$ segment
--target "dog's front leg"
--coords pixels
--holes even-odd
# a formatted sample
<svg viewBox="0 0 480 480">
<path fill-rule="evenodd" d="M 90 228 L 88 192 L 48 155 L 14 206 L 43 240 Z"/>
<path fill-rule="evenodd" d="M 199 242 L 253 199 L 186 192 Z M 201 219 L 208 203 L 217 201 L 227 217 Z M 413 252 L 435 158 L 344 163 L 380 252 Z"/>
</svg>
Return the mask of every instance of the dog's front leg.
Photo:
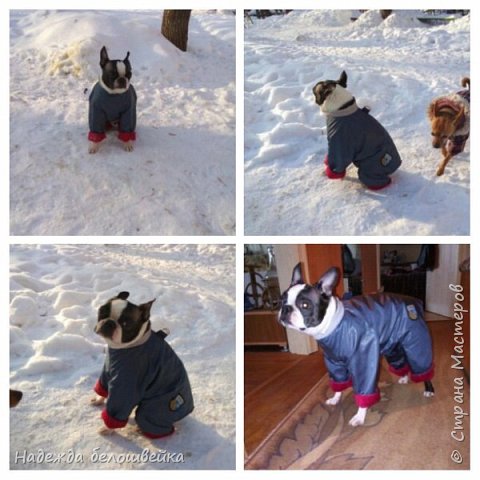
<svg viewBox="0 0 480 480">
<path fill-rule="evenodd" d="M 89 146 L 88 153 L 90 154 L 94 154 L 98 152 L 100 146 L 100 142 L 95 142 L 89 141 Z"/>
<path fill-rule="evenodd" d="M 111 435 L 115 433 L 115 430 L 113 429 L 111 429 L 104 425 L 100 428 L 98 429 L 98 433 L 103 436 Z"/>
<path fill-rule="evenodd" d="M 123 147 L 125 151 L 130 152 L 134 150 L 134 145 L 132 141 L 130 140 L 126 142 L 125 141 Z"/>
<path fill-rule="evenodd" d="M 350 419 L 349 424 L 350 425 L 354 427 L 363 425 L 364 424 L 368 408 L 360 407 L 359 408 L 356 414 Z"/>
<path fill-rule="evenodd" d="M 445 168 L 448 163 L 452 157 L 452 154 L 448 152 L 448 151 L 447 147 L 443 146 L 442 149 L 443 158 L 437 170 L 436 175 L 441 177 L 444 173 Z"/>
<path fill-rule="evenodd" d="M 94 397 L 90 399 L 90 404 L 93 406 L 99 406 L 103 405 L 105 400 L 104 397 L 98 396 L 100 395 L 95 395 Z"/>
<path fill-rule="evenodd" d="M 341 392 L 335 392 L 334 396 L 326 400 L 326 404 L 329 405 L 337 405 L 340 401 L 342 394 Z"/>
</svg>

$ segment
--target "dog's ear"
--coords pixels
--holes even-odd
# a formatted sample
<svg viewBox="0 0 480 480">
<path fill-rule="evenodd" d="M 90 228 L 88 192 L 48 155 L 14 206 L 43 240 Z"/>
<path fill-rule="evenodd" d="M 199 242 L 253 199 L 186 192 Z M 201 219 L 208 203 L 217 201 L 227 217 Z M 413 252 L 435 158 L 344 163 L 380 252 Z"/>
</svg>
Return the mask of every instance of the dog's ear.
<svg viewBox="0 0 480 480">
<path fill-rule="evenodd" d="M 430 102 L 427 112 L 429 118 L 432 119 L 436 116 L 436 102 L 432 101 L 433 102 Z"/>
<path fill-rule="evenodd" d="M 290 286 L 301 284 L 305 283 L 303 279 L 301 268 L 301 263 L 298 263 L 294 268 L 292 273 L 292 277 Z"/>
<path fill-rule="evenodd" d="M 434 102 L 434 116 L 439 116 L 440 112 L 440 103 L 438 100 Z"/>
<path fill-rule="evenodd" d="M 128 300 L 127 299 L 129 296 L 129 292 L 125 291 L 123 291 L 119 293 L 116 298 L 124 300 Z"/>
<path fill-rule="evenodd" d="M 108 54 L 105 46 L 103 46 L 100 52 L 100 66 L 103 68 L 109 60 Z"/>
<path fill-rule="evenodd" d="M 148 320 L 150 316 L 150 312 L 152 304 L 155 302 L 155 299 L 154 299 L 149 302 L 139 305 L 140 310 L 141 310 L 144 321 Z"/>
<path fill-rule="evenodd" d="M 130 53 L 129 51 L 128 51 L 126 56 L 123 61 L 124 62 L 128 61 Z"/>
<path fill-rule="evenodd" d="M 345 71 L 342 71 L 342 72 L 338 81 L 337 82 L 338 84 L 344 88 L 348 87 L 347 86 L 347 75 Z"/>
<path fill-rule="evenodd" d="M 339 269 L 335 267 L 332 267 L 324 273 L 317 283 L 317 288 L 321 290 L 325 294 L 332 297 L 333 291 L 338 282 L 339 276 Z"/>
</svg>

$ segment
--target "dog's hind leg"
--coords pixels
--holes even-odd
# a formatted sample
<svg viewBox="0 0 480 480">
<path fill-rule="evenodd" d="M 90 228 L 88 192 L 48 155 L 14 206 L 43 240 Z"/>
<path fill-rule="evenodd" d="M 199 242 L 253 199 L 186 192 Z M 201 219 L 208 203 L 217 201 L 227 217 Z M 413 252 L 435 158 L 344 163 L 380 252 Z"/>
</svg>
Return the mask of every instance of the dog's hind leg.
<svg viewBox="0 0 480 480">
<path fill-rule="evenodd" d="M 434 388 L 432 382 L 428 380 L 424 382 L 425 387 L 424 396 L 426 397 L 430 397 L 434 396 Z"/>
</svg>

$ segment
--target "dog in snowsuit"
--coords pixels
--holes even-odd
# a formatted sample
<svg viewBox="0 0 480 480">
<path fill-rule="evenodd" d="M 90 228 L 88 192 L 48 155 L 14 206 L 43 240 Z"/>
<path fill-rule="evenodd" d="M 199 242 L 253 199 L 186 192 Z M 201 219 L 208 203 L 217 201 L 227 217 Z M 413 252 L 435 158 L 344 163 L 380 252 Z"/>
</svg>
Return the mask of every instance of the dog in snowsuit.
<svg viewBox="0 0 480 480">
<path fill-rule="evenodd" d="M 312 336 L 323 350 L 325 363 L 330 377 L 330 385 L 335 394 L 326 404 L 335 405 L 340 401 L 342 391 L 353 386 L 355 401 L 359 408 L 357 414 L 349 421 L 352 426 L 363 425 L 368 408 L 381 400 L 377 384 L 380 356 L 384 356 L 389 364 L 390 371 L 401 377 L 398 383 L 407 383 L 409 374 L 411 381 L 425 383 L 425 396 L 432 396 L 434 391 L 431 381 L 434 372 L 433 366 L 432 343 L 428 329 L 423 317 L 423 309 L 420 301 L 414 298 L 391 294 L 381 294 L 355 297 L 350 300 L 342 301 L 333 294 L 333 290 L 338 281 L 339 275 L 337 268 L 330 268 L 320 279 L 316 285 L 305 284 L 299 263 L 293 271 L 291 285 L 283 294 L 279 320 L 284 326 L 298 330 Z"/>
<path fill-rule="evenodd" d="M 355 99 L 347 89 L 347 74 L 343 71 L 338 81 L 331 80 L 321 81 L 316 84 L 313 89 L 316 103 L 321 107 L 321 111 L 326 115 L 328 146 L 328 153 L 325 159 L 325 172 L 330 179 L 340 179 L 345 176 L 347 167 L 352 163 L 358 168 L 358 176 L 361 182 L 372 190 L 379 190 L 388 186 L 391 182 L 390 175 L 398 169 L 401 163 L 401 158 L 392 139 L 384 127 L 374 118 L 370 114 L 367 108 L 360 109 L 357 105 Z"/>
<path fill-rule="evenodd" d="M 192 394 L 188 376 L 183 363 L 165 340 L 166 331 L 152 332 L 150 326 L 149 314 L 153 301 L 137 306 L 127 301 L 128 292 L 121 292 L 118 296 L 110 300 L 100 308 L 95 332 L 104 337 L 109 347 L 103 370 L 94 388 L 98 397 L 91 402 L 95 405 L 101 405 L 106 400 L 102 416 L 105 426 L 99 433 L 110 434 L 115 429 L 125 427 L 132 411 L 136 407 L 135 418 L 137 425 L 144 435 L 150 438 L 160 438 L 174 433 L 174 424 L 192 412 L 194 407 Z"/>
</svg>

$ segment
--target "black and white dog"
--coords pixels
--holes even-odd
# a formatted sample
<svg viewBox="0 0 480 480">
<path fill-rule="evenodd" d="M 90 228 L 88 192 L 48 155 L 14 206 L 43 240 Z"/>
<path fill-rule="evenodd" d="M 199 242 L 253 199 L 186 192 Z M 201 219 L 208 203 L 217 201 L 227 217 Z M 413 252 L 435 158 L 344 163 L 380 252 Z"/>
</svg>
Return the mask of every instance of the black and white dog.
<svg viewBox="0 0 480 480">
<path fill-rule="evenodd" d="M 118 128 L 118 138 L 123 142 L 125 151 L 133 151 L 133 143 L 136 138 L 136 107 L 137 97 L 134 87 L 129 83 L 133 72 L 129 59 L 130 51 L 123 60 L 110 60 L 105 45 L 100 52 L 100 64 L 102 71 L 100 79 L 94 86 L 89 98 L 89 154 L 98 152 L 100 142 L 106 138 L 106 131 L 112 128 Z"/>
<path fill-rule="evenodd" d="M 368 108 L 360 109 L 357 105 L 354 97 L 347 89 L 347 75 L 344 70 L 338 80 L 326 80 L 318 82 L 313 88 L 316 103 L 320 106 L 321 110 L 326 116 L 327 125 L 328 153 L 324 162 L 326 166 L 326 175 L 331 179 L 340 179 L 345 176 L 347 167 L 352 163 L 358 168 L 358 176 L 361 182 L 372 190 L 379 190 L 388 186 L 391 182 L 390 175 L 397 170 L 401 163 L 400 156 L 391 137 L 382 125 L 370 115 Z"/>
<path fill-rule="evenodd" d="M 420 301 L 413 298 L 390 294 L 383 294 L 355 297 L 347 301 L 342 301 L 334 295 L 333 291 L 338 281 L 339 271 L 335 268 L 329 269 L 320 279 L 316 285 L 306 284 L 303 280 L 300 263 L 293 270 L 291 286 L 283 293 L 279 321 L 285 326 L 305 333 L 315 338 L 322 349 L 334 396 L 326 401 L 327 405 L 336 405 L 340 400 L 342 391 L 352 386 L 358 411 L 349 421 L 350 425 L 355 426 L 364 424 L 368 407 L 372 406 L 380 400 L 380 395 L 377 385 L 377 379 L 379 368 L 379 358 L 382 354 L 388 360 L 390 372 L 400 376 L 399 383 L 408 383 L 408 374 L 413 382 L 424 382 L 425 388 L 424 396 L 433 396 L 434 390 L 431 381 L 433 374 L 432 346 L 429 332 L 423 317 L 423 309 Z"/>
<path fill-rule="evenodd" d="M 105 397 L 107 402 L 101 416 L 105 425 L 100 431 L 101 434 L 110 434 L 117 428 L 121 428 L 126 425 L 131 412 L 136 407 L 135 420 L 142 433 L 149 438 L 160 438 L 174 433 L 174 423 L 191 413 L 194 407 L 190 384 L 184 365 L 165 339 L 167 331 L 152 332 L 150 321 L 150 311 L 154 300 L 137 306 L 127 300 L 129 292 L 122 292 L 99 308 L 95 332 L 104 338 L 109 347 L 103 370 L 94 388 L 97 396 L 90 402 L 94 405 L 103 405 Z"/>
</svg>

